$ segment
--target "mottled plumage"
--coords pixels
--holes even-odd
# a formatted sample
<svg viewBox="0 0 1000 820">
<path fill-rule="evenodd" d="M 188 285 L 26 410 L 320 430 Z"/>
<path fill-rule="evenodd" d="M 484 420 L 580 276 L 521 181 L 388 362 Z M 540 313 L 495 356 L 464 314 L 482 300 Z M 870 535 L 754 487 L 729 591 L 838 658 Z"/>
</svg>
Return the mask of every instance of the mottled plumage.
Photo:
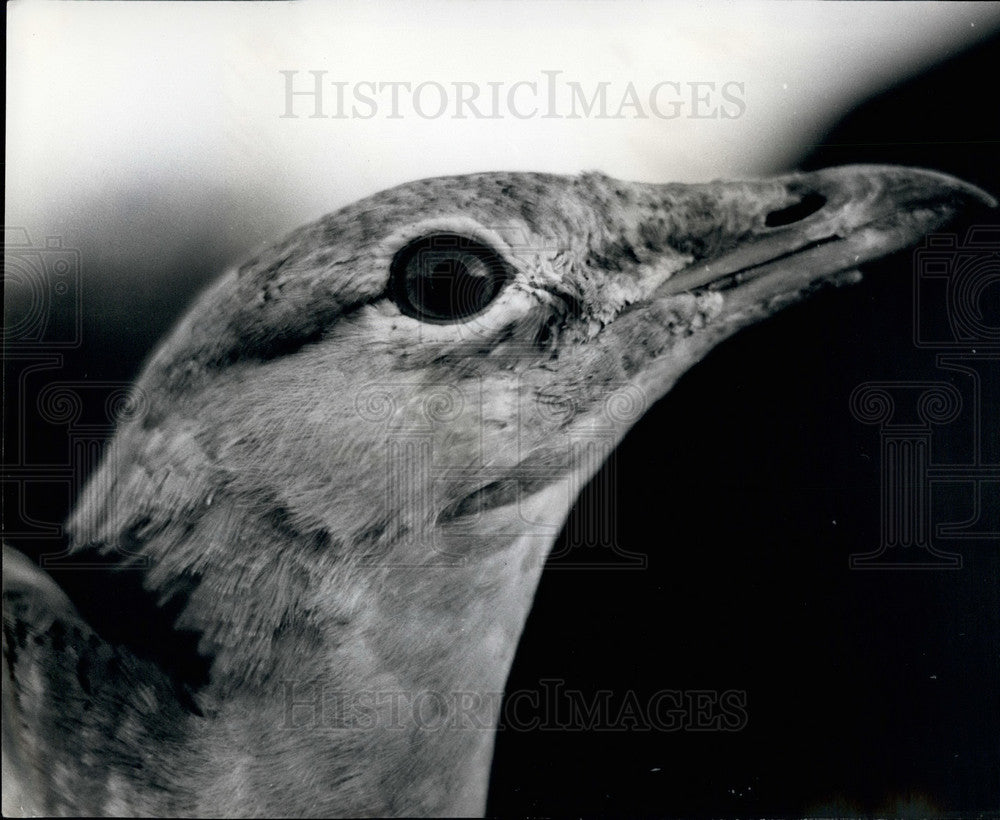
<svg viewBox="0 0 1000 820">
<path fill-rule="evenodd" d="M 944 175 L 901 168 L 853 167 L 759 181 L 666 186 L 621 182 L 596 173 L 577 177 L 500 173 L 417 181 L 366 199 L 305 227 L 228 274 L 203 295 L 149 361 L 105 461 L 84 490 L 68 528 L 73 553 L 112 565 L 78 580 L 104 596 L 128 585 L 167 626 L 164 632 L 106 618 L 92 596 L 87 620 L 57 585 L 20 555 L 4 550 L 4 809 L 66 814 L 306 815 L 467 814 L 483 812 L 498 702 L 544 560 L 576 493 L 627 429 L 715 344 L 827 282 L 853 282 L 859 264 L 906 246 L 984 194 Z M 434 276 L 486 266 L 499 284 L 480 311 L 460 320 L 424 315 L 405 299 L 405 260 L 433 236 L 429 249 L 447 262 Z"/>
</svg>

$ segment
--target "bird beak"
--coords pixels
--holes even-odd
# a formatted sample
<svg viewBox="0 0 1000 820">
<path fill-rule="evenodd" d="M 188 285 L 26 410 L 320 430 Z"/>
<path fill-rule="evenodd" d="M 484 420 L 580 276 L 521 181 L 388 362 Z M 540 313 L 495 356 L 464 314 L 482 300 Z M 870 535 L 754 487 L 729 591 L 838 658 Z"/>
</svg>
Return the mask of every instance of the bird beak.
<svg viewBox="0 0 1000 820">
<path fill-rule="evenodd" d="M 666 246 L 662 263 L 652 262 L 643 276 L 646 297 L 627 307 L 605 333 L 624 351 L 636 384 L 654 398 L 664 394 L 716 344 L 802 298 L 823 284 L 846 284 L 860 280 L 859 266 L 916 244 L 923 236 L 973 208 L 996 207 L 996 200 L 981 190 L 946 174 L 898 166 L 848 166 L 751 182 L 720 182 L 689 186 L 646 186 L 649 210 L 635 230 L 655 248 Z M 663 214 L 676 215 L 671 226 Z"/>
<path fill-rule="evenodd" d="M 655 297 L 702 291 L 724 291 L 729 310 L 758 306 L 771 313 L 820 281 L 857 281 L 856 267 L 911 245 L 970 206 L 996 207 L 997 201 L 976 187 L 943 173 L 897 166 L 847 166 L 769 180 L 757 191 L 754 183 L 734 183 L 724 196 L 749 199 L 757 221 L 734 246 L 711 258 L 702 259 L 670 276 L 655 290 Z M 785 195 L 775 202 L 773 184 Z"/>
</svg>

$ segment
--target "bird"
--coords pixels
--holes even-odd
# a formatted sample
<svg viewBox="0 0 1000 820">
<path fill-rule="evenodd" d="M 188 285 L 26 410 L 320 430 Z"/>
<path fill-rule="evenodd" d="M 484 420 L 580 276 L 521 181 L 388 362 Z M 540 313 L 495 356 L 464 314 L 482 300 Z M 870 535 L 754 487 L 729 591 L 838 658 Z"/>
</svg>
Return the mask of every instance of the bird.
<svg viewBox="0 0 1000 820">
<path fill-rule="evenodd" d="M 997 204 L 980 189 L 937 171 L 883 165 L 838 167 L 768 178 L 688 184 L 620 181 L 597 171 L 578 175 L 496 172 L 418 180 L 375 194 L 305 226 L 225 273 L 201 295 L 149 358 L 125 405 L 103 461 L 88 481 L 66 526 L 68 571 L 55 576 L 5 544 L 3 561 L 3 778 L 5 814 L 211 816 L 447 816 L 483 814 L 501 694 L 549 550 L 579 491 L 633 424 L 717 344 L 813 293 L 858 281 L 864 264 L 907 247 L 966 209 Z"/>
</svg>

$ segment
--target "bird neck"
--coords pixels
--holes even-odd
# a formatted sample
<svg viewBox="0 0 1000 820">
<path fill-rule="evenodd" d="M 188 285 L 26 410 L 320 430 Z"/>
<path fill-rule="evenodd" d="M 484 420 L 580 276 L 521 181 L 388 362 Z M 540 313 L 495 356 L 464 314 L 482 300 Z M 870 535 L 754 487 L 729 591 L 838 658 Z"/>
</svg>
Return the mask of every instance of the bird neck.
<svg viewBox="0 0 1000 820">
<path fill-rule="evenodd" d="M 207 760 L 227 760 L 227 767 L 204 785 L 206 808 L 223 807 L 237 777 L 240 789 L 254 792 L 253 802 L 276 812 L 295 813 L 288 800 L 324 814 L 481 814 L 485 807 L 494 739 L 505 683 L 545 560 L 568 502 L 555 500 L 551 489 L 514 507 L 493 510 L 475 525 L 478 532 L 516 532 L 516 523 L 533 532 L 465 541 L 465 554 L 441 553 L 419 564 L 386 560 L 366 566 L 344 565 L 335 573 L 313 573 L 324 582 L 303 593 L 298 611 L 270 641 L 239 640 L 241 632 L 254 639 L 255 622 L 249 611 L 228 622 L 229 642 L 215 657 L 212 683 L 205 693 Z M 274 596 L 284 583 L 254 590 L 254 598 Z M 275 749 L 282 749 L 283 766 L 267 768 Z M 313 605 L 324 600 L 333 605 L 324 610 Z M 240 762 L 233 769 L 234 749 Z"/>
<path fill-rule="evenodd" d="M 199 814 L 240 813 L 243 806 L 263 815 L 476 814 L 484 811 L 494 736 L 504 686 L 545 559 L 567 513 L 578 480 L 559 481 L 512 503 L 401 534 L 384 550 L 361 556 L 358 544 L 342 542 L 349 523 L 305 513 L 291 504 L 296 495 L 202 477 L 206 461 L 191 437 L 176 433 L 153 440 L 124 438 L 103 471 L 119 479 L 118 493 L 103 492 L 100 479 L 78 509 L 76 527 L 80 541 L 124 546 L 153 601 L 179 600 L 175 630 L 198 636 L 197 650 L 211 659 L 209 679 L 192 693 L 198 712 L 188 717 L 175 768 L 194 773 Z M 170 481 L 177 469 L 136 469 L 155 457 L 157 466 L 182 461 L 184 480 Z M 356 504 L 330 505 L 331 513 L 355 514 Z M 166 475 L 165 483 L 150 485 L 147 475 Z M 85 523 L 92 518 L 98 530 L 89 540 Z"/>
</svg>

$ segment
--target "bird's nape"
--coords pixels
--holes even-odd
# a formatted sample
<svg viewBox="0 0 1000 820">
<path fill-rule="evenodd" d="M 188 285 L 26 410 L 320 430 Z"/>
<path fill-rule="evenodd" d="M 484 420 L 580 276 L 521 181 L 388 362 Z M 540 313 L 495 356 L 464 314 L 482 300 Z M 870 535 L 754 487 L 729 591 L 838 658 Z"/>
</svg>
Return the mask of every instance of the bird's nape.
<svg viewBox="0 0 1000 820">
<path fill-rule="evenodd" d="M 958 212 L 993 200 L 957 179 L 914 169 L 881 166 L 840 168 L 757 181 L 662 185 L 621 182 L 597 173 L 579 177 L 502 173 L 422 180 L 370 197 L 301 229 L 224 277 L 199 300 L 150 359 L 137 385 L 134 408 L 82 496 L 69 526 L 72 554 L 98 555 L 115 566 L 98 576 L 112 589 L 123 572 L 137 573 L 152 604 L 169 610 L 174 630 L 196 636 L 201 665 L 169 662 L 162 649 L 80 612 L 40 571 L 23 568 L 5 589 L 5 721 L 13 712 L 17 732 L 4 734 L 5 756 L 34 790 L 33 805 L 46 812 L 268 815 L 470 814 L 483 811 L 500 694 L 549 549 L 579 490 L 644 411 L 716 344 L 825 284 L 854 281 L 858 265 L 908 246 Z M 182 668 L 209 670 L 184 680 Z"/>
</svg>

